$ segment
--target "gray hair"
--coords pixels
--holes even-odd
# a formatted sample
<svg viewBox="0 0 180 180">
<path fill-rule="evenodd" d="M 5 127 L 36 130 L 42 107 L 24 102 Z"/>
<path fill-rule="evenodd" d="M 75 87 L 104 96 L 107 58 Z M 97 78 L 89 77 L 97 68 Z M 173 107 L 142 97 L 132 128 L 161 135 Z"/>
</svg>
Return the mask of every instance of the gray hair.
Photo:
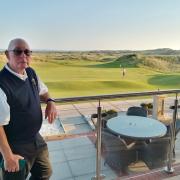
<svg viewBox="0 0 180 180">
<path fill-rule="evenodd" d="M 8 50 L 12 50 L 13 49 L 15 44 L 19 42 L 23 42 L 23 43 L 27 44 L 28 48 L 30 46 L 28 44 L 24 39 L 20 38 L 16 38 L 14 39 L 13 39 L 10 41 L 8 46 Z"/>
</svg>

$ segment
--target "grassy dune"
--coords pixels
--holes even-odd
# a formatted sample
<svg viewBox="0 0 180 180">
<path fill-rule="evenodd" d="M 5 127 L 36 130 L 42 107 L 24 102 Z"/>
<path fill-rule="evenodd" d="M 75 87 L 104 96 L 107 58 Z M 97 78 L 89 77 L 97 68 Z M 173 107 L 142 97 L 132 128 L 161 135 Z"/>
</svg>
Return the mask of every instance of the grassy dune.
<svg viewBox="0 0 180 180">
<path fill-rule="evenodd" d="M 173 58 L 171 57 L 169 61 L 164 57 L 157 57 L 130 55 L 126 56 L 118 57 L 112 55 L 106 56 L 99 55 L 93 56 L 88 55 L 88 56 L 77 54 L 64 55 L 56 53 L 49 54 L 45 54 L 35 54 L 33 58 L 32 67 L 36 70 L 40 77 L 47 85 L 51 93 L 55 97 L 59 97 L 82 96 L 88 95 L 107 94 L 125 92 L 136 91 L 155 90 L 159 89 L 180 88 L 180 83 L 179 62 L 177 58 Z M 126 67 L 126 76 L 122 78 L 122 67 Z M 5 57 L 0 56 L 0 66 L 2 67 L 4 63 L 2 60 Z"/>
</svg>

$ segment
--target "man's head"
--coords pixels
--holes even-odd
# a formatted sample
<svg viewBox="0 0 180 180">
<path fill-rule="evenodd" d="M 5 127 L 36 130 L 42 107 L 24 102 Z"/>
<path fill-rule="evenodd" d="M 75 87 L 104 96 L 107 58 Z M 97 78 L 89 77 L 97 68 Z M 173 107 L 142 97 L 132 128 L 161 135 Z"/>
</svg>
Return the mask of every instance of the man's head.
<svg viewBox="0 0 180 180">
<path fill-rule="evenodd" d="M 23 74 L 25 69 L 26 68 L 28 67 L 31 60 L 31 55 L 32 51 L 31 51 L 29 46 L 25 40 L 23 39 L 21 39 L 17 38 L 19 39 L 14 39 L 10 41 L 8 48 L 5 52 L 6 56 L 8 60 L 8 65 L 9 65 L 11 69 L 20 74 Z"/>
</svg>

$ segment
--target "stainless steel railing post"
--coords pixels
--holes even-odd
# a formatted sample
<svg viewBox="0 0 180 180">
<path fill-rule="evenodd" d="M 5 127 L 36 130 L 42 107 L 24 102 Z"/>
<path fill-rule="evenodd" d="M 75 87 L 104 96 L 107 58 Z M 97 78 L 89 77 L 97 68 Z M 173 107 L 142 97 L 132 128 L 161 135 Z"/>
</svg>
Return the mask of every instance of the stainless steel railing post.
<svg viewBox="0 0 180 180">
<path fill-rule="evenodd" d="M 97 116 L 98 114 L 96 129 L 97 134 L 96 149 L 96 156 L 97 154 L 96 161 L 96 176 L 91 179 L 93 180 L 103 180 L 101 179 L 105 178 L 105 176 L 101 174 L 101 134 L 102 122 L 101 109 L 102 109 L 100 104 L 100 100 L 99 99 L 99 104 L 97 108 Z"/>
<path fill-rule="evenodd" d="M 174 137 L 173 142 L 173 156 L 175 156 L 175 146 L 176 132 L 176 128 L 177 114 L 178 105 L 177 92 L 176 94 L 176 98 L 174 104 L 175 109 L 174 107 L 173 118 L 174 127 L 173 125 L 174 128 L 173 133 L 173 139 Z"/>
<path fill-rule="evenodd" d="M 167 167 L 165 167 L 165 171 L 168 173 L 173 173 L 174 171 L 173 167 L 172 166 L 172 158 L 175 152 L 175 142 L 176 134 L 175 130 L 176 132 L 176 128 L 177 112 L 178 105 L 177 92 L 176 94 L 176 98 L 174 102 L 173 120 L 173 121 L 170 125 L 170 147 L 168 156 Z"/>
</svg>

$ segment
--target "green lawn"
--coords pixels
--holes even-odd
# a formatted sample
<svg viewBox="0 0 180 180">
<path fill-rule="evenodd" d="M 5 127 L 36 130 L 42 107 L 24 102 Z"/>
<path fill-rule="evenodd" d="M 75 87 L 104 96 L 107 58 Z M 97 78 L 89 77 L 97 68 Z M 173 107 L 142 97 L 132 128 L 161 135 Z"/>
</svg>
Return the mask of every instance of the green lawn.
<svg viewBox="0 0 180 180">
<path fill-rule="evenodd" d="M 123 79 L 122 74 L 122 69 L 118 68 L 112 68 L 104 67 L 106 68 L 92 66 L 92 64 L 100 64 L 97 62 L 83 62 L 79 61 L 79 62 L 72 63 L 64 65 L 51 63 L 47 62 L 42 64 L 33 63 L 32 67 L 33 66 L 36 70 L 40 76 L 43 81 L 47 84 L 51 92 L 54 97 L 59 97 L 82 96 L 88 95 L 107 94 L 125 92 L 136 91 L 155 90 L 159 89 L 163 89 L 180 88 L 180 83 L 179 79 L 180 73 L 162 73 L 151 70 L 147 68 L 126 68 L 126 75 Z"/>
<path fill-rule="evenodd" d="M 126 68 L 126 75 L 123 79 L 122 74 L 122 69 L 116 61 L 116 65 L 112 65 L 112 63 L 106 62 L 84 60 L 54 61 L 37 61 L 32 63 L 32 67 L 36 70 L 40 77 L 45 83 L 48 87 L 53 97 L 65 97 L 82 96 L 89 95 L 108 94 L 125 92 L 136 91 L 154 90 L 161 89 L 173 89 L 180 88 L 180 73 L 162 73 L 146 67 L 135 67 L 131 66 Z M 0 62 L 0 66 L 2 67 L 4 63 Z"/>
</svg>

